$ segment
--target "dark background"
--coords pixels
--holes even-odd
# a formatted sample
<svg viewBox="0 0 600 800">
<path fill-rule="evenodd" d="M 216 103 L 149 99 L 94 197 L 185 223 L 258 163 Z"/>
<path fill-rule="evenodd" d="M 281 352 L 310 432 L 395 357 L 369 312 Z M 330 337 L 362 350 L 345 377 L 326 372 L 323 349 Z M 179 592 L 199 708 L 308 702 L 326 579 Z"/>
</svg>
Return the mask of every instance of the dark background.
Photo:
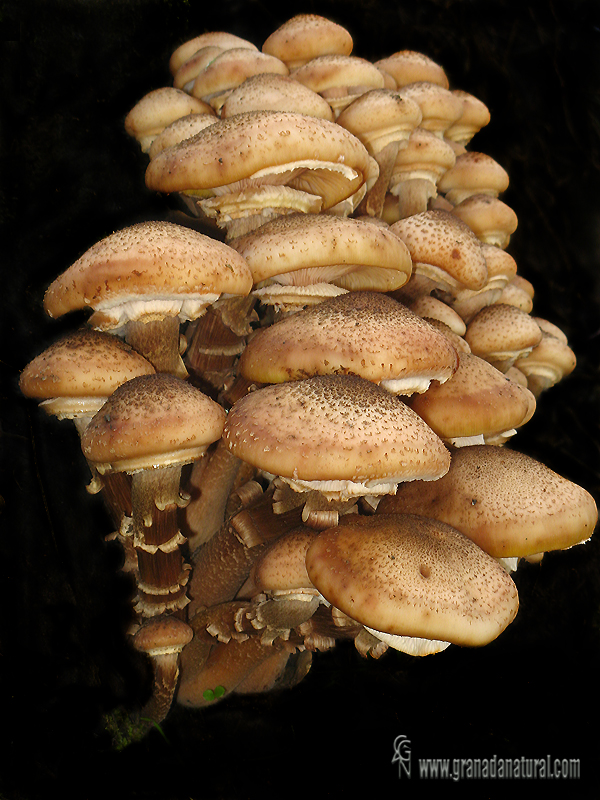
<svg viewBox="0 0 600 800">
<path fill-rule="evenodd" d="M 350 645 L 314 657 L 312 671 L 298 687 L 282 694 L 227 700 L 205 711 L 173 710 L 162 730 L 124 751 L 114 752 L 99 720 L 118 705 L 140 706 L 149 690 L 147 665 L 126 642 L 130 586 L 119 573 L 120 552 L 102 539 L 111 528 L 99 500 L 86 494 L 87 471 L 73 426 L 50 419 L 18 394 L 18 374 L 28 361 L 85 318 L 50 321 L 41 309 L 44 289 L 88 247 L 112 231 L 143 219 L 173 218 L 174 203 L 146 191 L 143 176 L 147 160 L 122 129 L 125 115 L 146 92 L 169 83 L 168 57 L 178 44 L 206 30 L 228 30 L 261 45 L 268 35 L 296 12 L 320 13 L 345 25 L 355 38 L 354 54 L 375 60 L 402 48 L 422 51 L 444 66 L 452 86 L 474 93 L 490 107 L 491 123 L 470 146 L 494 157 L 508 170 L 512 185 L 502 198 L 516 211 L 520 223 L 508 249 L 536 290 L 534 312 L 561 326 L 580 360 L 575 374 L 541 397 L 534 419 L 513 439 L 514 445 L 600 496 L 599 378 L 600 144 L 599 72 L 600 26 L 597 2 L 424 1 L 420 2 L 287 2 L 278 9 L 264 2 L 58 0 L 4 5 L 0 26 L 3 35 L 2 148 L 2 215 L 5 232 L 1 258 L 2 473 L 0 526 L 2 610 L 0 649 L 0 797 L 33 800 L 57 791 L 64 797 L 178 798 L 331 797 L 385 793 L 394 798 L 421 789 L 488 798 L 513 788 L 507 783 L 426 784 L 400 777 L 392 762 L 394 737 L 409 736 L 414 757 L 552 757 L 581 759 L 581 780 L 574 785 L 543 783 L 534 790 L 590 798 L 597 781 L 600 644 L 600 541 L 545 557 L 541 566 L 524 566 L 515 574 L 522 604 L 517 619 L 499 639 L 481 651 L 452 647 L 440 655 L 418 660 L 391 651 L 377 663 L 361 659 Z"/>
</svg>

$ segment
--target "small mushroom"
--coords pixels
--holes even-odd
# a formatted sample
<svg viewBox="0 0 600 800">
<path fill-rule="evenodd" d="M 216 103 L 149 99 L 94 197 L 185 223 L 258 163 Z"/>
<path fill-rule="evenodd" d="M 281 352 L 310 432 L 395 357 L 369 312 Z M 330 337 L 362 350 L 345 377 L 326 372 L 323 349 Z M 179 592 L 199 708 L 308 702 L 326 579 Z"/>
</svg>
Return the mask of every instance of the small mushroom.
<svg viewBox="0 0 600 800">
<path fill-rule="evenodd" d="M 313 14 L 298 14 L 288 20 L 284 23 L 266 39 L 262 47 L 263 52 L 275 56 L 285 62 L 290 70 L 300 67 L 305 63 L 319 56 L 335 54 L 348 55 L 352 52 L 353 44 L 352 36 L 344 27 L 333 21 L 321 16 Z"/>
<path fill-rule="evenodd" d="M 237 114 L 252 111 L 266 110 L 292 112 L 325 119 L 333 122 L 333 113 L 329 104 L 317 93 L 300 83 L 287 76 L 274 73 L 262 73 L 248 78 L 231 92 L 221 108 L 221 118 L 231 117 Z"/>
<path fill-rule="evenodd" d="M 256 50 L 256 46 L 251 42 L 241 37 L 225 31 L 208 31 L 185 42 L 176 48 L 170 57 L 169 68 L 172 75 L 175 76 L 184 63 L 194 56 L 198 50 L 211 46 L 215 46 L 223 49 L 243 47 Z"/>
<path fill-rule="evenodd" d="M 155 138 L 170 124 L 181 117 L 191 114 L 200 113 L 212 113 L 211 107 L 199 99 L 190 96 L 179 89 L 172 87 L 163 87 L 152 91 L 146 95 L 131 109 L 125 120 L 125 129 L 127 133 L 138 141 L 143 152 L 148 152 Z"/>
<path fill-rule="evenodd" d="M 392 76 L 398 88 L 411 84 L 423 81 L 441 86 L 445 89 L 449 88 L 448 78 L 443 68 L 429 57 L 422 53 L 410 50 L 400 50 L 375 62 L 376 66 L 384 72 Z"/>
<path fill-rule="evenodd" d="M 506 372 L 515 362 L 528 354 L 542 339 L 542 331 L 534 318 L 514 306 L 498 303 L 484 307 L 474 316 L 468 324 L 465 336 L 473 354 L 483 358 L 502 372 Z"/>
</svg>

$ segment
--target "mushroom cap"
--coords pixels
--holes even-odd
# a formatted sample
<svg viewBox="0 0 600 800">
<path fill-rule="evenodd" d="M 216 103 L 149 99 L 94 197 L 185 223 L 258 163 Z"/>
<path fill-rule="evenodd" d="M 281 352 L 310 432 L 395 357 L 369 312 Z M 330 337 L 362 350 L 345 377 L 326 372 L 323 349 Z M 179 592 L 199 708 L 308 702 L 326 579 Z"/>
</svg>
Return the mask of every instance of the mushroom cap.
<svg viewBox="0 0 600 800">
<path fill-rule="evenodd" d="M 390 634 L 440 640 L 467 646 L 485 645 L 497 637 L 515 617 L 518 609 L 518 595 L 514 582 L 497 562 L 461 533 L 443 522 L 407 514 L 377 514 L 369 517 L 350 515 L 342 517 L 337 527 L 321 532 L 308 550 L 306 560 L 307 572 L 314 585 L 329 602 L 353 619 L 370 628 Z"/>
<path fill-rule="evenodd" d="M 412 99 L 421 107 L 422 116 L 421 127 L 441 137 L 445 132 L 461 115 L 463 104 L 461 99 L 457 97 L 449 90 L 438 84 L 427 81 L 418 81 L 401 87 L 398 90 L 401 95 Z"/>
<path fill-rule="evenodd" d="M 193 629 L 181 619 L 173 616 L 160 616 L 145 622 L 136 632 L 133 638 L 134 648 L 151 656 L 179 653 L 193 638 Z"/>
<path fill-rule="evenodd" d="M 541 341 L 542 333 L 538 324 L 530 315 L 511 305 L 497 303 L 483 308 L 470 320 L 464 337 L 470 347 L 472 353 L 483 358 L 504 371 L 502 365 L 511 366 L 514 361 L 527 353 Z"/>
<path fill-rule="evenodd" d="M 585 489 L 566 479 L 531 457 L 508 448 L 489 445 L 474 445 L 456 450 L 452 455 L 450 470 L 440 480 L 417 486 L 401 485 L 396 496 L 383 498 L 377 509 L 378 513 L 402 512 L 427 516 L 446 522 L 462 532 L 488 553 L 497 558 L 522 557 L 550 550 L 567 548 L 589 538 L 597 522 L 598 512 L 594 499 Z"/>
<path fill-rule="evenodd" d="M 126 117 L 125 122 L 125 129 L 129 135 L 137 139 L 142 145 L 144 151 L 148 150 L 154 137 L 168 125 L 180 117 L 195 113 L 209 113 L 213 110 L 204 102 L 174 87 L 162 87 L 148 93 L 133 107 Z"/>
<path fill-rule="evenodd" d="M 407 138 L 420 122 L 423 115 L 417 103 L 409 98 L 405 98 L 396 91 L 383 88 L 377 88 L 364 93 L 356 99 L 341 112 L 336 122 L 346 128 L 361 140 L 372 154 L 378 152 L 391 141 L 399 141 Z"/>
<path fill-rule="evenodd" d="M 493 196 L 497 196 L 508 188 L 509 182 L 509 177 L 507 172 L 500 164 L 487 154 L 474 151 L 468 151 L 457 156 L 454 165 L 438 180 L 438 189 L 454 206 L 473 194 L 487 194 Z"/>
<path fill-rule="evenodd" d="M 443 68 L 425 54 L 416 51 L 406 50 L 401 50 L 375 62 L 375 66 L 392 76 L 399 87 L 418 82 L 424 81 L 439 85 L 447 90 L 449 86 L 449 81 Z"/>
<path fill-rule="evenodd" d="M 481 289 L 487 281 L 487 267 L 478 239 L 468 226 L 446 211 L 430 210 L 399 220 L 390 226 L 390 230 L 402 239 L 408 247 L 415 269 L 434 279 L 440 277 L 453 288 L 463 286 L 473 289 Z"/>
<path fill-rule="evenodd" d="M 88 461 L 93 462 L 99 471 L 132 472 L 155 467 L 189 463 L 203 453 L 207 446 L 220 438 L 226 417 L 224 409 L 190 384 L 169 374 L 163 373 L 135 378 L 119 386 L 91 421 L 82 438 L 82 449 Z"/>
<path fill-rule="evenodd" d="M 149 151 L 149 155 L 151 159 L 155 157 L 163 150 L 189 138 L 210 125 L 214 124 L 218 118 L 215 114 L 207 113 L 196 113 L 187 115 L 176 120 L 165 128 L 153 141 Z"/>
<path fill-rule="evenodd" d="M 186 227 L 166 222 L 153 221 L 140 223 L 118 231 L 97 242 L 51 284 L 44 297 L 44 306 L 50 317 L 58 317 L 70 311 L 87 307 L 102 311 L 132 300 L 151 300 L 157 298 L 187 300 L 189 305 L 208 295 L 222 294 L 245 295 L 251 290 L 252 278 L 244 259 L 235 251 L 225 244 Z"/>
<path fill-rule="evenodd" d="M 247 344 L 239 364 L 239 372 L 249 380 L 264 383 L 276 383 L 321 374 L 355 374 L 377 383 L 392 381 L 400 381 L 399 394 L 425 390 L 430 380 L 447 380 L 458 366 L 457 353 L 445 337 L 413 312 L 385 294 L 370 292 L 349 292 L 293 314 L 258 332 Z"/>
<path fill-rule="evenodd" d="M 458 89 L 452 89 L 452 93 L 463 101 L 462 115 L 445 131 L 445 137 L 452 141 L 464 145 L 468 144 L 475 134 L 489 123 L 491 116 L 488 107 L 480 100 L 466 91 Z"/>
<path fill-rule="evenodd" d="M 292 214 L 271 220 L 250 233 L 232 241 L 231 245 L 245 260 L 252 273 L 255 286 L 268 279 L 275 279 L 281 283 L 309 284 L 319 281 L 333 283 L 348 290 L 367 289 L 390 291 L 405 284 L 411 275 L 412 265 L 408 249 L 404 243 L 388 229 L 361 220 L 325 214 Z"/>
<path fill-rule="evenodd" d="M 198 50 L 186 61 L 181 66 L 175 74 L 173 84 L 177 88 L 190 93 L 196 78 L 201 71 L 218 55 L 227 49 L 216 45 L 208 45 Z"/>
<path fill-rule="evenodd" d="M 463 200 L 453 208 L 451 213 L 463 221 L 475 234 L 480 241 L 505 249 L 508 245 L 511 235 L 517 230 L 518 220 L 516 213 L 506 204 L 498 198 L 484 194 L 473 194 Z"/>
<path fill-rule="evenodd" d="M 418 479 L 434 479 L 446 471 L 449 461 L 449 453 L 441 441 L 403 402 L 369 381 L 353 376 L 319 376 L 265 387 L 248 394 L 234 404 L 229 413 L 223 436 L 234 455 L 268 473 L 300 481 L 322 481 L 383 482 Z"/>
<path fill-rule="evenodd" d="M 489 363 L 475 355 L 460 352 L 458 369 L 451 378 L 443 384 L 434 384 L 424 393 L 410 397 L 409 404 L 441 438 L 445 440 L 482 435 L 487 438 L 520 427 L 531 417 L 535 402 L 530 392 L 509 379 Z"/>
<path fill-rule="evenodd" d="M 395 194 L 400 193 L 402 181 L 418 178 L 424 178 L 434 184 L 437 193 L 437 184 L 440 179 L 455 163 L 456 157 L 453 149 L 447 142 L 424 128 L 417 127 L 410 134 L 407 141 L 399 150 L 392 171 L 390 182 L 390 193 Z"/>
<path fill-rule="evenodd" d="M 362 87 L 356 93 L 363 94 L 367 87 L 372 89 L 383 88 L 384 80 L 380 71 L 370 62 L 366 59 L 350 55 L 331 54 L 318 56 L 292 71 L 291 76 L 297 81 L 316 92 L 321 94 L 335 88 L 355 88 Z"/>
<path fill-rule="evenodd" d="M 110 334 L 84 328 L 65 336 L 37 356 L 25 367 L 20 377 L 20 389 L 25 396 L 41 400 L 61 397 L 68 398 L 107 398 L 121 384 L 135 377 L 156 372 L 152 364 L 123 341 Z"/>
<path fill-rule="evenodd" d="M 261 73 L 248 78 L 231 92 L 221 108 L 221 118 L 230 117 L 240 113 L 264 110 L 292 112 L 322 118 L 333 122 L 333 112 L 327 101 L 318 94 L 302 84 L 285 75 L 273 73 Z"/>
<path fill-rule="evenodd" d="M 256 50 L 258 49 L 254 44 L 249 41 L 228 32 L 220 31 L 209 31 L 186 41 L 175 50 L 170 57 L 169 68 L 172 75 L 175 75 L 182 65 L 191 58 L 192 58 L 197 51 L 208 46 L 216 46 L 223 49 L 244 47 Z"/>
<path fill-rule="evenodd" d="M 304 174 L 287 182 L 291 187 L 323 197 L 324 211 L 351 196 L 366 182 L 375 182 L 377 175 L 377 166 L 362 143 L 345 129 L 329 120 L 294 113 L 261 110 L 239 114 L 219 121 L 191 138 L 163 152 L 150 162 L 146 172 L 146 183 L 148 188 L 164 192 L 190 191 L 210 193 L 213 189 L 237 184 L 235 192 L 243 185 L 257 185 L 270 181 L 274 172 L 281 183 L 286 173 L 300 167 Z"/>
<path fill-rule="evenodd" d="M 286 63 L 290 68 L 294 68 L 318 56 L 329 54 L 338 54 L 349 55 L 353 48 L 353 41 L 351 35 L 344 27 L 322 16 L 311 14 L 298 14 L 285 22 L 266 39 L 262 47 L 263 52 L 276 56 Z"/>
<path fill-rule="evenodd" d="M 195 80 L 191 91 L 192 95 L 203 99 L 215 107 L 220 107 L 225 98 L 219 101 L 218 96 L 230 91 L 241 84 L 244 80 L 252 75 L 263 73 L 275 73 L 287 76 L 289 71 L 286 65 L 279 59 L 256 50 L 241 48 L 234 48 L 222 51 L 201 70 Z"/>
<path fill-rule="evenodd" d="M 300 526 L 275 540 L 253 565 L 247 580 L 236 596 L 240 598 L 250 598 L 262 592 L 285 592 L 297 589 L 313 588 L 306 570 L 306 552 L 318 534 L 314 529 L 304 526 Z"/>
</svg>

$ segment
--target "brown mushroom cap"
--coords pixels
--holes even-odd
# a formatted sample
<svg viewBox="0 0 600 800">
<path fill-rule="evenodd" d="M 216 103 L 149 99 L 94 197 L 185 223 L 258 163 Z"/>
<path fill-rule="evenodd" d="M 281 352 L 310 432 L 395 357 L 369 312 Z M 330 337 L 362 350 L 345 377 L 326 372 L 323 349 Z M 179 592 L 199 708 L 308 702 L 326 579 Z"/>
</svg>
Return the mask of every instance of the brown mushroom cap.
<svg viewBox="0 0 600 800">
<path fill-rule="evenodd" d="M 154 221 L 136 224 L 108 236 L 95 244 L 51 284 L 45 295 L 44 306 L 49 316 L 58 317 L 70 311 L 89 306 L 110 316 L 115 307 L 134 301 L 161 298 L 174 301 L 181 316 L 192 318 L 202 312 L 206 305 L 205 296 L 211 296 L 210 303 L 222 293 L 245 295 L 250 291 L 252 280 L 248 268 L 241 256 L 225 244 L 188 228 L 171 223 Z M 109 318 L 108 327 L 117 327 Z"/>
<path fill-rule="evenodd" d="M 272 220 L 254 231 L 233 241 L 231 245 L 246 261 L 252 273 L 255 286 L 266 280 L 275 279 L 281 283 L 308 284 L 318 282 L 329 282 L 348 290 L 371 289 L 390 291 L 406 283 L 412 271 L 412 263 L 406 245 L 388 229 L 355 219 L 323 214 L 294 214 Z"/>
<path fill-rule="evenodd" d="M 424 81 L 436 84 L 448 90 L 449 84 L 448 79 L 443 68 L 423 53 L 409 50 L 401 50 L 375 62 L 375 66 L 393 77 L 398 87 Z"/>
<path fill-rule="evenodd" d="M 484 359 L 504 372 L 519 358 L 530 352 L 542 340 L 542 333 L 538 324 L 530 315 L 513 306 L 499 303 L 484 307 L 470 320 L 465 335 L 465 339 L 469 345 L 472 353 Z"/>
<path fill-rule="evenodd" d="M 412 396 L 408 402 L 411 406 L 443 440 L 451 440 L 482 435 L 487 438 L 511 431 L 525 423 L 531 416 L 535 401 L 530 392 L 507 378 L 497 369 L 476 355 L 460 352 L 459 365 L 451 379 L 442 384 L 434 384 L 423 394 Z"/>
<path fill-rule="evenodd" d="M 454 372 L 458 364 L 456 352 L 445 337 L 417 315 L 387 295 L 370 292 L 351 292 L 323 302 L 285 318 L 273 325 L 258 332 L 248 343 L 239 363 L 239 372 L 249 380 L 264 383 L 276 383 L 321 374 L 354 374 L 383 385 L 389 390 L 403 394 L 425 390 L 431 380 L 446 381 Z"/>
<path fill-rule="evenodd" d="M 298 14 L 285 22 L 265 40 L 262 48 L 263 52 L 276 56 L 286 63 L 291 70 L 316 57 L 328 54 L 338 54 L 349 55 L 353 48 L 353 41 L 349 32 L 340 25 L 322 16 L 311 14 Z"/>
<path fill-rule="evenodd" d="M 450 456 L 444 445 L 420 419 L 403 402 L 369 381 L 353 376 L 318 376 L 313 378 L 264 387 L 249 394 L 234 404 L 229 413 L 223 436 L 231 451 L 241 459 L 269 473 L 297 481 L 335 481 L 376 484 L 409 479 L 434 479 L 446 471 Z"/>
<path fill-rule="evenodd" d="M 242 598 L 250 598 L 262 592 L 286 592 L 298 589 L 312 588 L 311 582 L 307 574 L 305 561 L 308 548 L 318 534 L 312 528 L 301 526 L 281 536 L 275 540 L 253 565 L 247 580 L 236 596 Z"/>
<path fill-rule="evenodd" d="M 135 377 L 155 373 L 154 367 L 142 356 L 121 340 L 107 333 L 84 328 L 69 334 L 51 345 L 28 364 L 20 375 L 20 389 L 25 396 L 45 401 L 56 397 L 84 402 L 85 398 L 101 405 L 119 385 Z"/>
<path fill-rule="evenodd" d="M 452 289 L 462 286 L 474 289 L 482 288 L 487 280 L 487 268 L 480 244 L 473 232 L 449 212 L 432 210 L 423 212 L 396 222 L 389 228 L 405 242 L 408 248 L 416 271 L 433 280 L 440 280 Z"/>
<path fill-rule="evenodd" d="M 188 624 L 174 616 L 169 615 L 154 618 L 146 622 L 136 632 L 133 638 L 134 648 L 151 656 L 158 656 L 181 652 L 184 646 L 193 639 L 193 630 Z"/>
<path fill-rule="evenodd" d="M 438 189 L 452 205 L 456 205 L 468 197 L 475 194 L 485 194 L 496 197 L 507 189 L 509 184 L 509 175 L 500 164 L 487 154 L 474 151 L 469 151 L 457 156 L 455 163 L 440 179 L 438 183 Z"/>
<path fill-rule="evenodd" d="M 348 198 L 366 183 L 373 183 L 377 176 L 377 167 L 360 141 L 342 127 L 330 121 L 291 112 L 255 111 L 220 120 L 191 138 L 163 152 L 150 162 L 146 172 L 146 183 L 148 188 L 164 192 L 190 191 L 211 194 L 215 187 L 235 187 L 224 191 L 239 191 L 243 181 L 246 186 L 278 182 L 322 198 L 322 209 L 327 209 Z M 296 177 L 291 173 L 299 167 L 303 173 Z"/>
<path fill-rule="evenodd" d="M 99 472 L 114 471 L 135 471 L 148 468 L 189 463 L 203 453 L 208 445 L 220 438 L 226 415 L 222 407 L 188 383 L 168 374 L 161 373 L 132 379 L 118 388 L 91 421 L 82 439 L 82 449 L 87 459 L 96 465 Z"/>
<path fill-rule="evenodd" d="M 307 87 L 287 76 L 273 73 L 262 73 L 248 78 L 231 92 L 221 108 L 221 118 L 231 117 L 237 114 L 252 111 L 266 110 L 292 112 L 322 118 L 333 122 L 333 113 L 331 108 L 324 98 Z"/>
<path fill-rule="evenodd" d="M 438 481 L 417 486 L 401 485 L 395 497 L 383 498 L 378 507 L 378 513 L 402 512 L 427 516 L 446 522 L 462 532 L 488 553 L 497 558 L 521 557 L 550 550 L 567 548 L 589 538 L 597 522 L 598 512 L 594 500 L 585 489 L 559 475 L 533 458 L 505 447 L 501 448 L 490 445 L 473 445 L 453 452 L 450 471 Z"/>
<path fill-rule="evenodd" d="M 508 246 L 511 236 L 517 228 L 518 220 L 516 213 L 506 204 L 498 198 L 490 195 L 480 194 L 475 194 L 469 196 L 453 208 L 452 214 L 462 220 L 475 234 L 481 241 L 504 249 Z"/>
<path fill-rule="evenodd" d="M 377 514 L 371 517 L 343 516 L 337 527 L 320 533 L 307 551 L 306 564 L 310 579 L 323 596 L 334 606 L 369 628 L 391 634 L 440 640 L 467 646 L 481 646 L 496 638 L 514 618 L 518 609 L 518 594 L 513 581 L 499 564 L 460 532 L 442 522 L 408 514 Z"/>
<path fill-rule="evenodd" d="M 184 63 L 194 56 L 197 51 L 208 46 L 215 46 L 223 49 L 244 47 L 256 50 L 256 46 L 249 41 L 228 32 L 220 31 L 209 31 L 193 38 L 185 42 L 181 45 L 172 53 L 169 64 L 169 69 L 174 76 Z"/>
</svg>

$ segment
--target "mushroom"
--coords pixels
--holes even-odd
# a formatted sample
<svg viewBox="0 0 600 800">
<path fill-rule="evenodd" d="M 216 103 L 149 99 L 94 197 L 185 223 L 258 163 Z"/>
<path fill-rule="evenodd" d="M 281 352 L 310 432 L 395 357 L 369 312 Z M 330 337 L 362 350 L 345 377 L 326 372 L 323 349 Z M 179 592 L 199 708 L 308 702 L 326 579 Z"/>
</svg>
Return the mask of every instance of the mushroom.
<svg viewBox="0 0 600 800">
<path fill-rule="evenodd" d="M 384 498 L 377 509 L 378 513 L 402 512 L 432 517 L 455 527 L 493 557 L 501 559 L 522 558 L 546 551 L 567 548 L 589 539 L 597 522 L 598 512 L 594 499 L 586 490 L 561 476 L 535 459 L 506 447 L 500 448 L 489 445 L 476 445 L 454 451 L 449 472 L 438 481 L 416 487 L 405 485 L 400 487 L 395 497 Z"/>
<path fill-rule="evenodd" d="M 411 84 L 423 81 L 441 86 L 445 89 L 449 88 L 448 78 L 443 68 L 425 54 L 410 50 L 400 50 L 375 62 L 375 66 L 384 72 L 392 76 L 398 88 Z"/>
<path fill-rule="evenodd" d="M 191 138 L 163 152 L 150 162 L 146 172 L 147 187 L 162 192 L 183 192 L 196 197 L 202 213 L 216 219 L 218 226 L 226 228 L 229 240 L 257 226 L 274 216 L 298 211 L 311 212 L 331 210 L 343 202 L 348 202 L 352 211 L 377 178 L 378 167 L 359 140 L 339 125 L 324 119 L 289 112 L 255 111 L 220 120 Z"/>
<path fill-rule="evenodd" d="M 247 381 L 259 383 L 274 383 L 325 374 L 354 374 L 370 380 L 395 394 L 408 395 L 426 390 L 433 379 L 442 383 L 451 377 L 458 364 L 456 352 L 446 337 L 403 305 L 385 294 L 364 291 L 352 292 L 326 300 L 282 319 L 271 326 L 258 331 L 249 341 L 240 359 L 238 370 Z"/>
<path fill-rule="evenodd" d="M 471 195 L 487 195 L 495 197 L 507 190 L 509 183 L 509 175 L 500 164 L 492 158 L 484 153 L 469 151 L 457 156 L 454 165 L 448 169 L 438 182 L 438 189 L 454 207 Z"/>
<path fill-rule="evenodd" d="M 518 609 L 518 593 L 513 581 L 497 562 L 463 534 L 443 522 L 409 514 L 378 514 L 370 517 L 354 516 L 344 517 L 336 527 L 320 533 L 309 548 L 306 557 L 307 572 L 311 580 L 327 601 L 354 620 L 361 623 L 376 637 L 396 648 L 414 654 L 424 651 L 415 648 L 414 639 L 434 641 L 436 652 L 449 642 L 463 646 L 482 646 L 493 640 L 513 621 Z"/>
<path fill-rule="evenodd" d="M 398 91 L 402 96 L 413 99 L 420 106 L 422 114 L 421 127 L 433 133 L 442 139 L 450 126 L 458 120 L 462 113 L 463 104 L 461 99 L 457 97 L 445 87 L 429 81 L 419 81 L 399 87 Z"/>
<path fill-rule="evenodd" d="M 181 90 L 173 87 L 162 87 L 148 93 L 133 107 L 126 117 L 125 122 L 125 129 L 127 133 L 138 141 L 143 152 L 148 152 L 155 138 L 171 123 L 181 117 L 194 113 L 212 113 L 211 106 L 198 99 L 190 96 Z"/>
<path fill-rule="evenodd" d="M 484 307 L 472 318 L 467 327 L 465 338 L 469 345 L 472 353 L 483 358 L 502 372 L 506 372 L 515 362 L 528 354 L 542 339 L 542 331 L 536 321 L 528 314 L 513 306 L 499 303 Z"/>
<path fill-rule="evenodd" d="M 300 67 L 305 63 L 319 56 L 335 54 L 350 55 L 353 48 L 353 41 L 351 35 L 344 27 L 324 17 L 313 14 L 298 14 L 285 22 L 266 39 L 262 47 L 263 52 L 277 57 L 287 64 L 290 70 Z"/>
<path fill-rule="evenodd" d="M 247 295 L 251 287 L 251 276 L 243 258 L 225 244 L 188 228 L 165 222 L 144 222 L 118 231 L 97 242 L 51 284 L 44 297 L 44 306 L 50 317 L 58 317 L 70 311 L 90 306 L 95 312 L 88 321 L 93 327 L 123 334 L 127 341 L 150 361 L 158 371 L 170 372 L 180 377 L 188 376 L 179 353 L 179 321 L 195 319 L 223 294 Z"/>
<path fill-rule="evenodd" d="M 218 117 L 214 114 L 202 113 L 189 114 L 176 120 L 165 128 L 154 140 L 149 150 L 149 155 L 151 159 L 155 157 L 163 150 L 176 144 L 194 135 L 201 130 L 213 124 L 217 121 Z"/>
<path fill-rule="evenodd" d="M 360 497 L 375 498 L 394 491 L 397 483 L 406 480 L 434 480 L 446 472 L 450 454 L 430 428 L 399 399 L 367 380 L 354 376 L 326 375 L 264 387 L 252 392 L 236 402 L 229 412 L 223 435 L 233 453 L 272 477 L 277 476 L 295 492 L 300 493 L 300 503 L 305 504 L 306 493 L 317 492 L 329 502 L 344 503 L 347 512 Z M 303 522 L 309 521 L 310 505 L 304 507 Z"/>
<path fill-rule="evenodd" d="M 576 355 L 570 347 L 566 336 L 559 327 L 546 320 L 535 316 L 534 320 L 541 329 L 542 337 L 540 341 L 530 352 L 519 357 L 515 362 L 515 366 L 525 375 L 528 387 L 537 398 L 545 390 L 555 385 L 574 370 L 576 365 Z"/>
<path fill-rule="evenodd" d="M 139 598 L 136 610 L 143 616 L 152 616 L 184 608 L 188 601 L 184 593 L 189 571 L 183 563 L 181 547 L 185 540 L 180 531 L 177 519 L 177 509 L 186 503 L 180 493 L 181 468 L 202 456 L 208 446 L 220 438 L 225 420 L 225 412 L 220 406 L 188 383 L 168 374 L 157 374 L 133 379 L 118 387 L 89 424 L 82 438 L 82 449 L 87 459 L 94 464 L 99 473 L 124 472 L 132 475 L 132 522 L 134 547 L 137 553 L 139 570 L 138 582 Z"/>
<path fill-rule="evenodd" d="M 472 354 L 460 352 L 458 369 L 445 384 L 433 384 L 424 394 L 414 395 L 406 401 L 444 441 L 457 447 L 473 444 L 494 443 L 502 444 L 530 419 L 535 409 L 535 399 L 530 391 L 510 380 L 488 362 Z"/>
<path fill-rule="evenodd" d="M 510 238 L 517 228 L 518 220 L 514 211 L 506 204 L 498 198 L 490 195 L 480 194 L 475 194 L 469 196 L 452 209 L 452 213 L 468 225 L 480 241 L 505 249 L 509 245 Z"/>
<path fill-rule="evenodd" d="M 215 46 L 223 49 L 243 47 L 256 50 L 258 49 L 252 42 L 228 32 L 224 31 L 208 31 L 187 41 L 182 44 L 172 53 L 169 63 L 169 70 L 174 77 L 183 64 L 193 57 L 196 52 L 206 47 Z"/>
<path fill-rule="evenodd" d="M 502 292 L 510 280 L 515 277 L 517 270 L 516 262 L 510 254 L 498 247 L 482 242 L 481 249 L 485 259 L 488 277 L 487 283 L 481 289 L 475 290 L 463 288 L 456 291 L 452 300 L 452 306 L 467 324 L 484 307 L 500 301 Z"/>
<path fill-rule="evenodd" d="M 221 108 L 221 118 L 231 117 L 237 114 L 252 111 L 266 110 L 292 112 L 325 119 L 333 122 L 333 112 L 327 101 L 311 89 L 285 75 L 273 73 L 262 73 L 247 78 L 229 94 Z"/>
<path fill-rule="evenodd" d="M 471 94 L 461 89 L 451 89 L 452 93 L 457 97 L 461 99 L 463 104 L 461 116 L 446 130 L 445 137 L 449 140 L 464 146 L 468 144 L 476 133 L 489 124 L 490 120 L 490 113 L 488 107 L 480 100 Z"/>
<path fill-rule="evenodd" d="M 407 282 L 412 270 L 412 264 L 407 246 L 387 229 L 360 220 L 323 214 L 294 214 L 269 221 L 254 231 L 233 241 L 231 245 L 245 260 L 252 273 L 255 288 L 252 293 L 263 302 L 286 310 L 288 306 L 292 309 L 319 302 L 329 296 L 357 290 L 393 291 Z"/>
</svg>

